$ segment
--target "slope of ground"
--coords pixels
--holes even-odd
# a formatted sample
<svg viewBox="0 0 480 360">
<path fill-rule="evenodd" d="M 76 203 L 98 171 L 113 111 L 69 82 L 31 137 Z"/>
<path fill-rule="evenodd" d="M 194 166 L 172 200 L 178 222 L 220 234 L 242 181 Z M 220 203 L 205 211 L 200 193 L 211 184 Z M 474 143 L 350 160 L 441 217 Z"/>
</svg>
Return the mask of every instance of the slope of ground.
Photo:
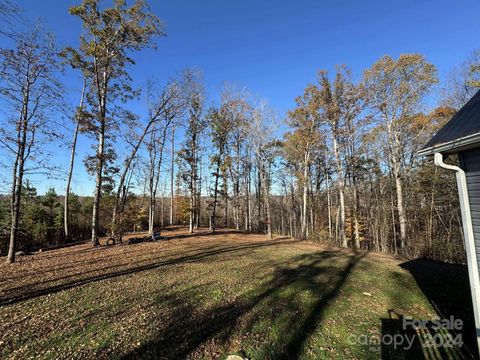
<svg viewBox="0 0 480 360">
<path fill-rule="evenodd" d="M 270 240 L 263 236 L 246 234 L 225 230 L 213 235 L 204 231 L 192 236 L 180 230 L 166 232 L 167 241 L 94 248 L 86 244 L 23 257 L 15 265 L 0 264 L 0 358 L 89 358 L 216 359 L 233 353 L 254 359 L 298 358 L 311 359 L 333 358 L 341 359 L 412 358 L 410 352 L 378 344 L 377 338 L 401 331 L 401 315 L 422 319 L 431 319 L 437 316 L 429 301 L 418 286 L 410 271 L 399 266 L 401 260 L 378 254 L 327 248 L 305 242 L 280 237 Z M 454 356 L 466 357 L 465 351 L 456 349 Z M 418 347 L 410 350 L 425 355 L 425 349 Z"/>
</svg>

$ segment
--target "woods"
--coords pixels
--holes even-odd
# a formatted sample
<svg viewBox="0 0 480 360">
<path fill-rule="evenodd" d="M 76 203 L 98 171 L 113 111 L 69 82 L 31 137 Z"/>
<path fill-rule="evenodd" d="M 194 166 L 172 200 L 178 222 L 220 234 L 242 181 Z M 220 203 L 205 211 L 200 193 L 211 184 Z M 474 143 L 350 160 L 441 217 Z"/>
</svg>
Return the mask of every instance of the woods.
<svg viewBox="0 0 480 360">
<path fill-rule="evenodd" d="M 8 33 L 9 45 L 0 49 L 0 91 L 6 114 L 1 120 L 0 139 L 2 165 L 11 175 L 8 181 L 9 190 L 0 196 L 1 253 L 8 251 L 7 262 L 14 262 L 17 250 L 28 251 L 87 239 L 88 232 L 93 247 L 99 246 L 101 237 L 111 236 L 119 241 L 126 232 L 147 231 L 151 236 L 167 225 L 186 225 L 191 233 L 205 226 L 213 232 L 222 227 L 258 233 L 285 235 L 340 247 L 372 250 L 414 257 L 422 256 L 463 263 L 463 253 L 459 209 L 453 176 L 434 167 L 430 159 L 419 158 L 416 153 L 430 136 L 450 118 L 478 87 L 479 56 L 478 51 L 451 75 L 446 84 L 440 84 L 436 67 L 421 54 L 403 54 L 397 57 L 383 56 L 362 73 L 354 74 L 347 64 L 319 71 L 298 95 L 288 113 L 280 114 L 263 99 L 236 84 L 224 83 L 219 94 L 209 94 L 201 70 L 194 68 L 182 69 L 167 79 L 158 79 L 153 68 L 149 82 L 139 86 L 133 77 L 136 55 L 148 48 L 154 48 L 166 33 L 163 22 L 152 12 L 146 2 L 84 0 L 70 9 L 70 14 L 81 22 L 79 45 L 57 48 L 54 36 L 40 26 L 35 26 L 24 32 Z M 61 78 L 66 71 L 81 75 L 81 92 L 77 103 L 68 104 Z M 29 177 L 38 173 L 57 176 L 66 185 L 39 195 Z M 52 156 L 45 148 L 46 142 L 68 148 L 69 160 L 59 172 L 49 162 Z M 84 166 L 95 183 L 87 194 L 76 194 L 76 173 L 79 166 Z M 77 155 L 79 138 L 89 142 L 93 150 L 81 160 Z M 6 14 L 17 11 L 5 5 Z"/>
</svg>

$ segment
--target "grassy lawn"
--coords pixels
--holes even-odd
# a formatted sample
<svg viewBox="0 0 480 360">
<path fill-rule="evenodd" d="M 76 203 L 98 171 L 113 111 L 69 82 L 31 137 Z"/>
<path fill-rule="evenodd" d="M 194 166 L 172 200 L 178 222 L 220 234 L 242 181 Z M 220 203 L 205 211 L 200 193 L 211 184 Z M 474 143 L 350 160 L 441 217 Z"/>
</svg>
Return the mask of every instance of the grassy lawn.
<svg viewBox="0 0 480 360">
<path fill-rule="evenodd" d="M 328 248 L 286 238 L 267 239 L 263 236 L 223 231 L 214 235 L 203 232 L 192 237 L 180 231 L 167 232 L 168 241 L 92 249 L 88 244 L 26 256 L 12 266 L 0 264 L 0 358 L 84 358 L 221 359 L 230 354 L 237 354 L 250 359 L 350 359 L 413 358 L 408 354 L 375 344 L 366 344 L 359 339 L 375 339 L 387 333 L 396 333 L 401 327 L 399 314 L 425 320 L 439 317 L 417 282 L 414 269 L 400 265 L 403 261 L 385 255 Z M 457 358 L 467 358 L 465 350 L 455 349 L 453 355 Z M 455 293 L 463 296 L 469 292 L 461 288 Z"/>
</svg>

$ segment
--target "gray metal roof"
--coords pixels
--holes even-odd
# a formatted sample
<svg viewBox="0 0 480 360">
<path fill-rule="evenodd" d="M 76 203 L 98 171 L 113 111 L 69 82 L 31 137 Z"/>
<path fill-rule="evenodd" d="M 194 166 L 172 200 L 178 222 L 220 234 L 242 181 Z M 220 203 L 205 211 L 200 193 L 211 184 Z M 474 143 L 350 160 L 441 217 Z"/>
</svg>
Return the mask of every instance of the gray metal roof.
<svg viewBox="0 0 480 360">
<path fill-rule="evenodd" d="M 451 144 L 448 148 L 448 152 L 455 152 L 455 150 L 460 150 L 459 148 L 464 146 L 464 142 L 460 141 L 466 137 L 472 138 L 473 135 L 480 134 L 480 89 L 452 118 L 444 127 L 440 129 L 437 133 L 423 148 L 420 153 L 426 155 L 435 151 L 429 151 L 430 148 L 436 148 L 443 144 Z M 476 139 L 474 139 L 475 145 L 470 140 L 469 147 L 480 147 L 480 140 L 476 146 Z"/>
</svg>

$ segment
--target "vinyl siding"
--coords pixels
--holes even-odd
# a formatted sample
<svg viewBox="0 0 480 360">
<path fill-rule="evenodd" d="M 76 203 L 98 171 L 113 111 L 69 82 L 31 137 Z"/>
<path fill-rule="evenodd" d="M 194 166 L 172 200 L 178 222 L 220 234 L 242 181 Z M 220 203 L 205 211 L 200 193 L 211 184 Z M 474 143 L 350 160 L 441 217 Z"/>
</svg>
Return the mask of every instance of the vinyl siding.
<svg viewBox="0 0 480 360">
<path fill-rule="evenodd" d="M 460 153 L 461 165 L 466 174 L 470 206 L 475 243 L 477 258 L 477 263 L 480 259 L 480 148 L 470 150 Z M 480 272 L 480 264 L 477 265 Z"/>
</svg>

